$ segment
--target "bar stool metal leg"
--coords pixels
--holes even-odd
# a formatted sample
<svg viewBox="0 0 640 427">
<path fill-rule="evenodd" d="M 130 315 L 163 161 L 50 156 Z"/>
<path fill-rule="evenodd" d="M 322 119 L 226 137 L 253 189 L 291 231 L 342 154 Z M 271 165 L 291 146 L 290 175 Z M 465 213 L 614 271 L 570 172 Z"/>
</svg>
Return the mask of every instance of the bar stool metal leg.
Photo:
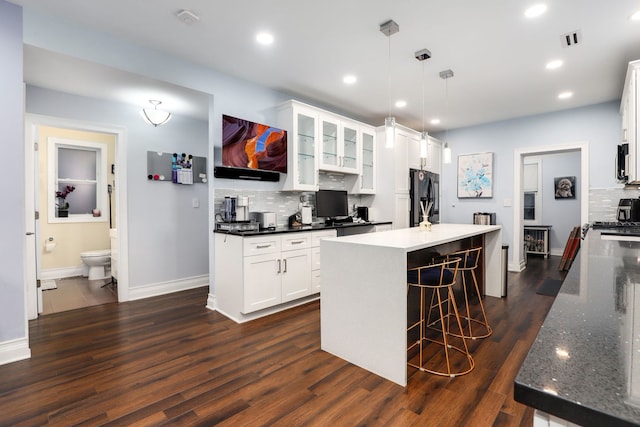
<svg viewBox="0 0 640 427">
<path fill-rule="evenodd" d="M 473 340 L 490 336 L 492 333 L 492 329 L 488 321 L 477 279 L 476 272 L 482 247 L 478 247 L 446 254 L 446 257 L 461 258 L 459 270 L 461 272 L 463 292 L 465 301 L 464 310 L 460 317 L 465 320 L 466 329 L 460 329 L 460 333 L 456 333 L 456 336 L 464 336 Z M 471 314 L 471 305 L 469 301 L 469 292 L 467 282 L 467 274 L 470 274 L 476 294 L 478 298 L 478 304 L 480 308 L 480 312 L 476 318 Z"/>
<path fill-rule="evenodd" d="M 419 288 L 420 300 L 420 318 L 406 329 L 409 334 L 416 327 L 419 332 L 419 337 L 407 347 L 408 352 L 417 347 L 419 354 L 408 361 L 408 365 L 423 371 L 438 375 L 453 377 L 469 373 L 474 367 L 474 361 L 468 349 L 466 341 L 463 337 L 459 337 L 449 334 L 445 318 L 453 316 L 458 328 L 463 329 L 452 288 L 456 281 L 459 259 L 451 259 L 440 263 L 410 269 L 407 276 L 408 288 L 413 287 Z M 431 301 L 438 300 L 433 309 L 437 308 L 437 315 L 443 327 L 439 336 L 427 327 L 430 316 L 426 308 L 426 290 L 433 290 Z M 442 353 L 437 353 L 426 356 L 427 347 L 426 342 L 440 345 L 443 351 L 446 368 L 441 365 Z M 411 361 L 416 357 L 418 364 Z"/>
</svg>

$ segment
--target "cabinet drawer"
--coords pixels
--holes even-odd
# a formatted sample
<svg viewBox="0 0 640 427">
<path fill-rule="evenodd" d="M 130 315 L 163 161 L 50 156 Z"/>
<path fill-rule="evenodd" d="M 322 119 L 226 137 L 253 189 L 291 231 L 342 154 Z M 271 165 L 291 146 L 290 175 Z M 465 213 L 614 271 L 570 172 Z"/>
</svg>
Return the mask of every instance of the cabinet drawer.
<svg viewBox="0 0 640 427">
<path fill-rule="evenodd" d="M 244 239 L 244 243 L 243 256 L 249 256 L 267 254 L 280 252 L 281 248 L 281 241 L 279 235 L 269 235 L 271 236 L 249 237 Z"/>
<path fill-rule="evenodd" d="M 311 269 L 314 270 L 319 270 L 320 268 L 320 248 L 318 247 L 313 247 L 311 251 Z"/>
<path fill-rule="evenodd" d="M 285 251 L 301 249 L 306 249 L 311 247 L 311 233 L 307 232 L 295 232 L 293 233 L 283 234 L 281 238 L 281 250 Z"/>
<path fill-rule="evenodd" d="M 312 232 L 312 247 L 319 247 L 320 245 L 320 240 L 323 238 L 332 237 L 336 237 L 337 235 L 337 231 L 335 230 L 324 230 L 326 231 L 322 231 Z"/>
</svg>

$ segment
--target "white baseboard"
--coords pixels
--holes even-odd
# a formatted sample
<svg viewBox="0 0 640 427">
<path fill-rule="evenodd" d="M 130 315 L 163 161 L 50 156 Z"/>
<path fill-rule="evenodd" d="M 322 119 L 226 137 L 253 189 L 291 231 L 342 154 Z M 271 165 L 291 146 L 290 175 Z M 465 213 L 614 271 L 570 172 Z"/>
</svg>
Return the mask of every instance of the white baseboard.
<svg viewBox="0 0 640 427">
<path fill-rule="evenodd" d="M 11 363 L 17 361 L 27 359 L 31 357 L 31 351 L 29 347 L 28 338 L 23 338 L 4 342 L 0 343 L 0 365 L 5 364 Z"/>
<path fill-rule="evenodd" d="M 209 275 L 203 275 L 194 277 L 159 283 L 129 288 L 129 300 L 135 300 L 172 293 L 185 290 L 192 289 L 205 286 L 209 286 Z"/>
<path fill-rule="evenodd" d="M 508 266 L 508 271 L 513 272 L 521 272 L 526 268 L 526 264 L 524 260 L 520 261 L 522 262 L 514 263 L 509 263 Z"/>
<path fill-rule="evenodd" d="M 70 277 L 77 277 L 82 275 L 82 265 L 67 267 L 41 270 L 40 275 L 40 280 L 45 280 L 58 279 Z"/>
<path fill-rule="evenodd" d="M 551 248 L 550 251 L 550 255 L 553 256 L 562 256 L 564 252 L 564 248 Z"/>
<path fill-rule="evenodd" d="M 214 294 L 209 293 L 208 295 L 206 307 L 208 309 L 214 311 L 216 310 L 216 298 Z"/>
</svg>

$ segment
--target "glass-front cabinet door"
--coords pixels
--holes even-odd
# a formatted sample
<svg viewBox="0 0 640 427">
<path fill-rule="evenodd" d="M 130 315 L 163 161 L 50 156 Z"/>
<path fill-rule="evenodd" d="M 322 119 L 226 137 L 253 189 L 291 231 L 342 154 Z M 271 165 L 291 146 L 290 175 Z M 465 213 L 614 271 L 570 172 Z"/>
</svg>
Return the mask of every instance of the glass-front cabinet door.
<svg viewBox="0 0 640 427">
<path fill-rule="evenodd" d="M 296 115 L 297 119 L 297 131 L 296 139 L 297 149 L 298 183 L 304 186 L 315 186 L 317 174 L 316 161 L 316 118 L 300 112 Z"/>
<path fill-rule="evenodd" d="M 341 124 L 342 148 L 342 153 L 339 163 L 344 172 L 358 173 L 359 169 L 358 160 L 358 149 L 359 127 L 356 123 L 352 123 L 343 121 Z"/>
<path fill-rule="evenodd" d="M 320 160 L 322 169 L 336 170 L 340 168 L 339 159 L 340 156 L 338 143 L 339 135 L 339 121 L 338 119 L 328 115 L 321 115 L 322 150 L 322 154 Z"/>
<path fill-rule="evenodd" d="M 375 128 L 365 125 L 361 125 L 359 129 L 360 145 L 359 143 L 360 163 L 360 172 L 351 192 L 355 194 L 375 194 L 376 190 L 376 132 Z"/>
<path fill-rule="evenodd" d="M 288 131 L 287 174 L 280 177 L 282 190 L 295 191 L 316 191 L 318 187 L 318 160 L 319 122 L 317 110 L 311 106 L 291 100 L 281 105 L 278 110 L 278 122 L 280 126 Z"/>
</svg>

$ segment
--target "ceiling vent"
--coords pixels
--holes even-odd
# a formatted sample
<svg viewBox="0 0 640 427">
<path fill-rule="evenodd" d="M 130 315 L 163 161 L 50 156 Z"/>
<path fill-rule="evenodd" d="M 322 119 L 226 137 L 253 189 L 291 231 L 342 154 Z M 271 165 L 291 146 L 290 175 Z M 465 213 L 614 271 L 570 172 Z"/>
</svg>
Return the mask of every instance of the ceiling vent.
<svg viewBox="0 0 640 427">
<path fill-rule="evenodd" d="M 582 43 L 582 37 L 580 29 L 572 32 L 561 35 L 561 41 L 562 47 L 569 47 Z"/>
</svg>

